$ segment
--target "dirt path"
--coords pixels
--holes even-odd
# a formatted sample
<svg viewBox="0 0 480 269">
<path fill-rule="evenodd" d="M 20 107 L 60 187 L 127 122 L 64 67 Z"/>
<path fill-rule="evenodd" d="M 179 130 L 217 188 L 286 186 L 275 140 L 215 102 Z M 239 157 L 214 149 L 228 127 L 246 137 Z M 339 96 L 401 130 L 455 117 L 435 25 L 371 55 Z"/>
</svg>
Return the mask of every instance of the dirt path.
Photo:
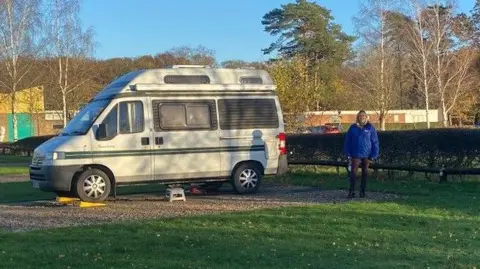
<svg viewBox="0 0 480 269">
<path fill-rule="evenodd" d="M 153 219 L 205 214 L 223 212 L 242 211 L 296 205 L 305 205 L 319 203 L 336 203 L 347 202 L 345 191 L 322 191 L 317 188 L 307 187 L 290 187 L 271 186 L 262 188 L 256 195 L 236 195 L 227 189 L 215 195 L 187 195 L 187 202 L 179 201 L 169 203 L 163 195 L 136 195 L 120 196 L 114 201 L 108 201 L 106 207 L 90 208 L 81 208 L 70 205 L 61 205 L 53 201 L 40 201 L 21 204 L 0 205 L 0 229 L 15 232 L 29 230 L 86 225 L 137 219 Z M 395 195 L 375 193 L 368 193 L 366 200 L 375 201 L 395 199 Z"/>
</svg>

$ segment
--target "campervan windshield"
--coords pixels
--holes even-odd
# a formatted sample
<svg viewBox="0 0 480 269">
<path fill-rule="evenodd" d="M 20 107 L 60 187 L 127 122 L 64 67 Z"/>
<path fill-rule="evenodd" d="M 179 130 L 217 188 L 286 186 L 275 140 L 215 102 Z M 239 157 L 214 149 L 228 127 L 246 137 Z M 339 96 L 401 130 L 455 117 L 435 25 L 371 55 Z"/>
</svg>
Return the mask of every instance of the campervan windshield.
<svg viewBox="0 0 480 269">
<path fill-rule="evenodd" d="M 85 135 L 88 130 L 99 115 L 105 108 L 109 104 L 111 100 L 102 99 L 104 100 L 99 100 L 93 101 L 88 104 L 82 108 L 80 112 L 69 122 L 62 133 L 62 135 L 66 136 L 71 135 Z"/>
</svg>

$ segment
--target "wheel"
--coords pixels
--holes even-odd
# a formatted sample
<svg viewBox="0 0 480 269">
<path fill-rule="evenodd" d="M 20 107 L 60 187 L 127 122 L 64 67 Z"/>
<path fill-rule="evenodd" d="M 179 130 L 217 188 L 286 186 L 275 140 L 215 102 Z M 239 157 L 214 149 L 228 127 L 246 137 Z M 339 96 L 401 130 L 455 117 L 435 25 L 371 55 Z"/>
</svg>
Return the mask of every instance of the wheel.
<svg viewBox="0 0 480 269">
<path fill-rule="evenodd" d="M 253 193 L 257 192 L 260 185 L 262 179 L 262 175 L 258 166 L 252 163 L 246 163 L 239 166 L 235 171 L 233 175 L 232 182 L 233 187 L 236 193 Z"/>
<path fill-rule="evenodd" d="M 98 202 L 103 201 L 109 196 L 111 189 L 111 183 L 109 177 L 102 171 L 98 169 L 90 169 L 83 172 L 78 178 L 75 184 L 75 191 L 77 195 L 82 201 L 93 202 Z"/>
</svg>

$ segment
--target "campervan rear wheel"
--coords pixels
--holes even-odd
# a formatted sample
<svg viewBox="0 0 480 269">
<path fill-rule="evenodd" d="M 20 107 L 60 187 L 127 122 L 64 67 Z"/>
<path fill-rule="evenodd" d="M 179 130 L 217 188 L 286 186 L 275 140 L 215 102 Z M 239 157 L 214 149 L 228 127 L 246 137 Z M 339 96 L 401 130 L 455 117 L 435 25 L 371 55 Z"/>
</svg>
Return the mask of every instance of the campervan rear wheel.
<svg viewBox="0 0 480 269">
<path fill-rule="evenodd" d="M 88 169 L 81 174 L 78 178 L 75 185 L 75 191 L 78 196 L 82 201 L 93 202 L 99 202 L 105 200 L 109 196 L 111 189 L 111 183 L 109 177 L 102 171 L 98 169 Z"/>
<path fill-rule="evenodd" d="M 236 169 L 232 180 L 232 184 L 235 192 L 240 193 L 256 193 L 260 185 L 262 179 L 262 175 L 257 165 L 250 163 L 246 163 L 241 165 Z"/>
</svg>

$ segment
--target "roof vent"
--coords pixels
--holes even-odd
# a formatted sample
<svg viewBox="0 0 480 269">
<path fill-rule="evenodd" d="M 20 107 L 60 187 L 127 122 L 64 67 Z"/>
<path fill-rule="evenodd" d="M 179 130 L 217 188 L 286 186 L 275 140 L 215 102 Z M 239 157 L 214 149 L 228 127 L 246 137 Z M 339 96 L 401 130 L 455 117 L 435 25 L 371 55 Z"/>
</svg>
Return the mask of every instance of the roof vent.
<svg viewBox="0 0 480 269">
<path fill-rule="evenodd" d="M 243 84 L 263 84 L 263 79 L 260 77 L 241 77 L 240 79 L 240 83 Z"/>
<path fill-rule="evenodd" d="M 164 82 L 167 84 L 210 84 L 210 79 L 208 76 L 204 75 L 166 75 L 164 78 Z"/>
</svg>

